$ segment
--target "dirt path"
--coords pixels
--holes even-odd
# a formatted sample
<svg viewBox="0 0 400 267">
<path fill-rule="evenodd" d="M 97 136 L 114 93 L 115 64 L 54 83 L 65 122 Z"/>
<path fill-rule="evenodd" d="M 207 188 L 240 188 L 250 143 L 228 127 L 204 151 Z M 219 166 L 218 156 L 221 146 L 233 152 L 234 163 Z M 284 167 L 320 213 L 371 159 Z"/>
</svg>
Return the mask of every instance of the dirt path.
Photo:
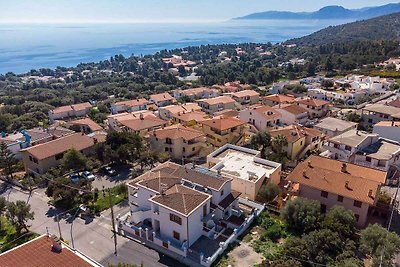
<svg viewBox="0 0 400 267">
<path fill-rule="evenodd" d="M 246 242 L 242 242 L 239 246 L 232 250 L 228 255 L 231 260 L 232 258 L 232 266 L 241 267 L 251 267 L 261 263 L 263 259 L 262 256 L 255 252 L 253 248 Z"/>
</svg>

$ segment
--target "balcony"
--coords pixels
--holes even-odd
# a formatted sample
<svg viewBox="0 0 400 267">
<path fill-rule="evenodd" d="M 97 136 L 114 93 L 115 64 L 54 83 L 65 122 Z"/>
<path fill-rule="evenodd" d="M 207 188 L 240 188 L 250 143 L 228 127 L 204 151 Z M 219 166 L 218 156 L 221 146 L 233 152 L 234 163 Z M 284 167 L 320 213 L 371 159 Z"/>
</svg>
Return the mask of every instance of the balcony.
<svg viewBox="0 0 400 267">
<path fill-rule="evenodd" d="M 132 211 L 131 218 L 131 222 L 138 223 L 144 221 L 144 220 L 152 217 L 153 213 L 151 209 L 148 209 L 144 210 L 140 210 L 133 212 Z"/>
</svg>

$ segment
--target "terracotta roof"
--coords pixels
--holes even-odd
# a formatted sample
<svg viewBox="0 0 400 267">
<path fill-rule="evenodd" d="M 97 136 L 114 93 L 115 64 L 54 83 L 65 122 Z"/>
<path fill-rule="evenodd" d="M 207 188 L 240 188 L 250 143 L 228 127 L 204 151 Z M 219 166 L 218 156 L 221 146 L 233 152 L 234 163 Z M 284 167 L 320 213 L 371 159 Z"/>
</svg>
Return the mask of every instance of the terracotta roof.
<svg viewBox="0 0 400 267">
<path fill-rule="evenodd" d="M 162 194 L 161 195 L 157 195 L 151 198 L 150 201 L 169 208 L 182 214 L 186 216 L 190 215 L 190 214 L 204 203 L 212 197 L 209 195 L 182 185 L 176 184 L 171 187 Z"/>
<path fill-rule="evenodd" d="M 300 104 L 316 107 L 318 107 L 323 106 L 329 104 L 329 102 L 322 100 L 317 99 L 313 99 L 307 98 L 309 99 L 301 99 L 296 101 Z"/>
<path fill-rule="evenodd" d="M 54 114 L 66 112 L 73 111 L 73 110 L 76 111 L 84 110 L 88 108 L 91 108 L 92 106 L 89 102 L 85 102 L 85 103 L 76 104 L 72 105 L 68 105 L 59 107 L 52 110 L 51 112 Z"/>
<path fill-rule="evenodd" d="M 123 120 L 119 120 L 119 123 L 134 131 L 138 131 L 146 129 L 153 129 L 151 128 L 162 126 L 167 124 L 168 122 L 158 118 L 154 116 L 145 116 L 141 119 L 142 118 L 138 118 Z"/>
<path fill-rule="evenodd" d="M 315 129 L 304 127 L 297 125 L 291 125 L 286 127 L 273 130 L 270 131 L 271 137 L 275 138 L 276 136 L 281 135 L 285 136 L 288 142 L 289 143 L 293 143 L 300 139 L 301 138 L 308 136 L 318 136 L 322 135 L 322 133 Z"/>
<path fill-rule="evenodd" d="M 254 96 L 259 96 L 259 93 L 253 90 L 243 90 L 245 91 L 241 91 L 232 93 L 232 96 L 240 98 L 242 97 L 251 96 L 249 97 Z"/>
<path fill-rule="evenodd" d="M 236 117 L 240 114 L 239 113 L 237 110 L 229 109 L 224 109 L 224 110 L 216 112 L 213 114 L 216 118 L 218 116 L 229 117 Z"/>
<path fill-rule="evenodd" d="M 82 135 L 81 133 L 76 133 L 50 141 L 46 143 L 40 144 L 20 151 L 22 151 L 30 154 L 39 160 L 41 160 L 64 152 L 70 149 L 74 148 L 80 151 L 92 147 L 94 144 L 94 138 L 90 137 L 86 135 Z"/>
<path fill-rule="evenodd" d="M 171 105 L 163 107 L 160 107 L 159 110 L 167 110 L 173 114 L 181 113 L 185 112 L 200 111 L 201 109 L 201 107 L 196 103 L 184 103 L 186 104 L 176 105 Z"/>
<path fill-rule="evenodd" d="M 77 111 L 84 110 L 90 108 L 92 108 L 92 105 L 88 102 L 84 102 L 86 103 L 75 104 L 71 106 L 73 110 Z"/>
<path fill-rule="evenodd" d="M 276 94 L 272 95 L 266 96 L 262 99 L 279 103 L 293 103 L 295 102 L 295 98 L 296 97 L 287 95 L 279 94 Z"/>
<path fill-rule="evenodd" d="M 387 103 L 387 105 L 395 107 L 400 108 L 400 98 L 396 98 L 396 99 L 391 101 Z"/>
<path fill-rule="evenodd" d="M 196 87 L 198 88 L 193 88 L 182 90 L 178 90 L 176 91 L 184 95 L 189 96 L 195 96 L 203 94 L 207 92 L 218 92 L 218 90 L 210 88 L 204 87 Z"/>
<path fill-rule="evenodd" d="M 215 118 L 207 120 L 202 121 L 201 124 L 206 125 L 214 129 L 220 130 L 221 131 L 229 129 L 240 126 L 245 124 L 246 123 L 241 120 L 236 118 L 230 117 L 218 117 L 220 118 Z"/>
<path fill-rule="evenodd" d="M 164 139 L 168 138 L 173 139 L 179 139 L 181 138 L 185 140 L 190 140 L 201 137 L 206 135 L 204 133 L 198 130 L 180 125 L 181 124 L 177 124 L 163 129 L 159 129 L 152 132 L 150 134 L 160 139 Z"/>
<path fill-rule="evenodd" d="M 76 251 L 74 251 L 64 244 L 63 243 L 61 252 L 54 251 L 52 248 L 53 242 L 53 237 L 49 237 L 44 235 L 25 243 L 15 248 L 0 254 L 0 266 L 9 267 L 30 267 L 35 266 L 58 267 L 64 267 L 77 266 L 81 267 L 100 266 L 100 265 Z"/>
<path fill-rule="evenodd" d="M 136 99 L 123 101 L 117 102 L 116 101 L 115 105 L 123 106 L 127 106 L 131 107 L 140 106 L 144 105 L 148 103 L 148 100 L 147 100 L 143 98 L 140 98 Z"/>
<path fill-rule="evenodd" d="M 234 191 L 232 189 L 231 193 L 226 196 L 223 200 L 219 202 L 218 206 L 222 207 L 224 210 L 236 200 L 241 194 L 240 192 Z"/>
<path fill-rule="evenodd" d="M 251 109 L 258 113 L 266 119 L 268 120 L 272 120 L 276 118 L 281 117 L 281 113 L 279 113 L 276 109 L 269 106 L 263 105 L 255 105 L 248 108 Z"/>
<path fill-rule="evenodd" d="M 150 98 L 153 101 L 159 102 L 163 101 L 174 100 L 174 99 L 170 94 L 166 92 L 167 93 L 155 94 L 151 95 Z"/>
<path fill-rule="evenodd" d="M 292 114 L 297 115 L 298 115 L 309 112 L 308 111 L 308 110 L 296 104 L 291 104 L 289 105 L 285 105 L 280 107 L 280 109 L 284 110 Z"/>
<path fill-rule="evenodd" d="M 377 123 L 374 126 L 392 127 L 400 127 L 400 122 L 398 121 L 381 121 Z"/>
<path fill-rule="evenodd" d="M 228 96 L 221 96 L 213 98 L 205 99 L 195 100 L 198 102 L 204 102 L 210 105 L 222 104 L 235 103 L 235 100 Z"/>
<path fill-rule="evenodd" d="M 73 121 L 69 122 L 74 125 L 85 125 L 89 127 L 93 132 L 96 131 L 100 131 L 104 129 L 98 124 L 89 118 L 82 118 L 84 119 L 80 119 Z"/>
<path fill-rule="evenodd" d="M 199 111 L 192 111 L 194 112 L 189 112 L 178 114 L 174 114 L 173 117 L 174 117 L 181 120 L 185 122 L 188 122 L 194 120 L 197 122 L 200 122 L 210 118 L 209 117 L 206 113 Z"/>
<path fill-rule="evenodd" d="M 67 112 L 72 111 L 74 110 L 72 108 L 69 104 L 68 106 L 64 106 L 58 107 L 50 111 L 54 114 Z"/>
<path fill-rule="evenodd" d="M 384 183 L 386 178 L 386 172 L 381 171 L 357 165 L 334 160 L 317 156 L 310 156 L 307 160 L 296 166 L 292 173 L 290 173 L 286 180 L 288 180 L 299 183 L 307 186 L 339 195 L 366 203 L 371 204 L 375 203 L 375 196 L 380 189 L 380 185 Z M 346 172 L 342 172 L 342 166 L 345 166 Z M 369 196 L 370 189 L 372 192 L 371 196 Z M 347 182 L 349 186 L 345 186 Z"/>
</svg>

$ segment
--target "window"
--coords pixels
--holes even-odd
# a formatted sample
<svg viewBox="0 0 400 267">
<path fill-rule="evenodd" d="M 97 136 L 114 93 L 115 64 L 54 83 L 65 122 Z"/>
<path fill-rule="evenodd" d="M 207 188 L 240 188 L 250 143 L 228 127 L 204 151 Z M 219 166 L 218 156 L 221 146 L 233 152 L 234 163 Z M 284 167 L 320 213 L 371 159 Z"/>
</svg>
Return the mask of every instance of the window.
<svg viewBox="0 0 400 267">
<path fill-rule="evenodd" d="M 33 160 L 32 156 L 29 156 L 29 160 L 32 161 L 33 161 Z"/>
<path fill-rule="evenodd" d="M 33 162 L 37 164 L 38 164 L 38 160 L 35 158 L 33 158 Z"/>
<path fill-rule="evenodd" d="M 163 244 L 162 242 L 163 247 L 168 248 L 168 242 L 163 241 Z"/>
<path fill-rule="evenodd" d="M 346 145 L 345 148 L 345 150 L 350 151 L 351 151 L 351 147 Z"/>
<path fill-rule="evenodd" d="M 355 218 L 358 223 L 359 220 L 359 215 L 358 214 L 354 214 Z"/>
<path fill-rule="evenodd" d="M 222 197 L 224 193 L 224 190 L 222 190 L 220 194 Z"/>
<path fill-rule="evenodd" d="M 360 208 L 361 208 L 362 204 L 362 202 L 355 200 L 354 201 L 353 206 Z"/>
<path fill-rule="evenodd" d="M 366 161 L 369 162 L 371 162 L 372 159 L 370 157 L 366 157 Z"/>
<path fill-rule="evenodd" d="M 169 148 L 167 147 L 165 147 L 165 152 L 168 152 L 169 150 Z"/>
<path fill-rule="evenodd" d="M 334 144 L 334 148 L 340 149 L 338 148 L 340 148 L 340 145 L 338 144 Z"/>
<path fill-rule="evenodd" d="M 178 216 L 174 214 L 171 213 L 170 216 L 170 221 L 172 221 L 180 225 L 182 225 L 182 219 Z"/>
<path fill-rule="evenodd" d="M 166 138 L 166 144 L 172 144 L 172 139 L 170 138 Z"/>
<path fill-rule="evenodd" d="M 328 192 L 324 191 L 321 191 L 321 197 L 326 198 L 328 197 Z"/>
<path fill-rule="evenodd" d="M 195 151 L 195 147 L 192 147 L 192 151 Z"/>
<path fill-rule="evenodd" d="M 344 200 L 343 196 L 339 195 L 338 194 L 337 201 L 339 202 L 343 202 L 343 198 Z"/>
<path fill-rule="evenodd" d="M 186 149 L 185 148 L 184 146 L 182 149 L 182 150 L 184 153 Z"/>
<path fill-rule="evenodd" d="M 180 233 L 179 233 L 175 231 L 173 231 L 173 237 L 178 240 L 180 240 Z"/>
<path fill-rule="evenodd" d="M 203 216 L 206 216 L 207 214 L 207 204 L 203 206 Z"/>
</svg>

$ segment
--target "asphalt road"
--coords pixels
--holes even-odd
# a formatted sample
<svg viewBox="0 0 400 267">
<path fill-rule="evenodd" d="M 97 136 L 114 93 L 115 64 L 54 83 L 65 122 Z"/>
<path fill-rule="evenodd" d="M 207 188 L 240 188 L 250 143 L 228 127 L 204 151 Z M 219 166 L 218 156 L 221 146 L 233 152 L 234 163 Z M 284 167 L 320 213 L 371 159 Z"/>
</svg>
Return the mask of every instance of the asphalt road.
<svg viewBox="0 0 400 267">
<path fill-rule="evenodd" d="M 105 210 L 100 217 L 95 218 L 91 221 L 86 221 L 80 218 L 73 220 L 72 243 L 71 232 L 71 215 L 67 214 L 61 215 L 60 225 L 62 237 L 67 240 L 70 245 L 74 244 L 75 248 L 92 258 L 103 265 L 116 264 L 120 262 L 139 265 L 142 264 L 147 267 L 164 266 L 182 266 L 180 263 L 165 256 L 161 255 L 156 251 L 148 248 L 136 242 L 132 241 L 120 236 L 117 237 L 117 255 L 114 255 L 114 242 L 112 232 L 110 210 Z M 55 219 L 57 214 L 62 214 L 62 212 L 49 205 L 47 196 L 45 196 L 44 189 L 37 189 L 31 196 L 27 193 L 11 187 L 7 187 L 0 181 L 0 196 L 4 196 L 9 201 L 14 201 L 18 200 L 29 201 L 32 210 L 35 214 L 35 220 L 28 222 L 31 225 L 30 230 L 39 234 L 49 233 L 59 235 L 58 225 Z M 127 213 L 129 207 L 126 203 L 122 205 L 114 207 L 115 215 Z"/>
</svg>

